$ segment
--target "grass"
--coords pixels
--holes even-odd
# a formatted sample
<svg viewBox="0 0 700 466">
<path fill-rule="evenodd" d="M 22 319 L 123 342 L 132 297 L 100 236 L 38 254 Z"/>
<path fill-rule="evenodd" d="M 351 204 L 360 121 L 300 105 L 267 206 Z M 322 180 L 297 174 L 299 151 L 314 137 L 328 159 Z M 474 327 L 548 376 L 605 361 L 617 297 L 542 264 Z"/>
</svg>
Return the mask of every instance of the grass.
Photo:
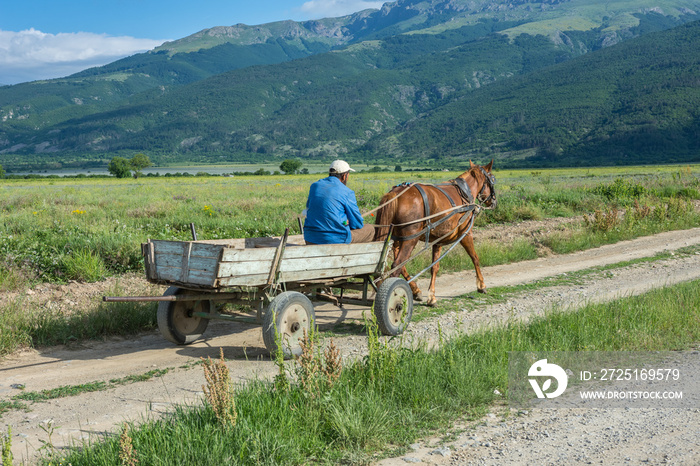
<svg viewBox="0 0 700 466">
<path fill-rule="evenodd" d="M 12 397 L 13 402 L 22 401 L 41 402 L 71 396 L 76 396 L 85 393 L 107 390 L 120 385 L 124 385 L 132 383 L 146 381 L 156 377 L 160 377 L 168 373 L 170 369 L 155 369 L 139 375 L 131 375 L 120 378 L 112 379 L 108 382 L 104 381 L 99 381 L 82 384 L 64 386 L 38 391 L 23 392 Z"/>
<path fill-rule="evenodd" d="M 687 229 L 698 226 L 700 217 L 690 202 L 675 198 L 671 198 L 668 203 L 652 205 L 635 203 L 631 208 L 621 211 L 613 207 L 604 211 L 596 210 L 592 216 L 584 221 L 585 228 L 551 235 L 543 239 L 542 243 L 549 247 L 553 252 L 560 254 L 597 247 L 602 245 L 654 234 L 666 231 Z"/>
<path fill-rule="evenodd" d="M 300 382 L 283 386 L 260 380 L 236 387 L 235 402 L 237 417 L 235 427 L 224 428 L 209 405 L 182 407 L 170 418 L 148 422 L 130 429 L 133 448 L 142 464 L 290 464 L 354 462 L 370 462 L 389 452 L 395 454 L 420 437 L 449 425 L 459 418 L 479 418 L 498 397 L 493 391 L 507 392 L 508 351 L 559 351 L 682 350 L 700 340 L 700 282 L 695 281 L 604 304 L 588 305 L 574 313 L 555 309 L 525 324 L 513 322 L 503 327 L 455 337 L 431 351 L 421 346 L 408 348 L 379 339 L 373 331 L 369 331 L 369 355 L 343 368 L 340 378 L 333 384 L 313 385 L 315 390 L 305 390 Z M 71 451 L 61 459 L 74 465 L 119 465 L 119 439 L 109 438 Z"/>
<path fill-rule="evenodd" d="M 27 405 L 18 401 L 14 400 L 9 401 L 5 400 L 0 401 L 0 417 L 6 412 L 12 410 L 24 410 L 28 411 L 29 409 Z"/>
</svg>

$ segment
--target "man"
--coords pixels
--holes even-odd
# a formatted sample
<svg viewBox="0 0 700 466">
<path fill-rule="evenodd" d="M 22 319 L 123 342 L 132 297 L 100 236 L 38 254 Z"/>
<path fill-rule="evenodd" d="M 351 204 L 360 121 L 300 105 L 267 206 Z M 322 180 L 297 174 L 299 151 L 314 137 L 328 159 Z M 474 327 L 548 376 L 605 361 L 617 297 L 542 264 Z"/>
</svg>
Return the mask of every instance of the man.
<svg viewBox="0 0 700 466">
<path fill-rule="evenodd" d="M 335 160 L 329 168 L 329 176 L 316 182 L 311 185 L 307 202 L 306 217 L 304 228 L 304 238 L 307 244 L 327 244 L 358 243 L 372 241 L 374 237 L 374 225 L 369 224 L 365 225 L 361 216 L 354 191 L 346 186 L 351 171 L 355 171 L 344 160 Z"/>
</svg>

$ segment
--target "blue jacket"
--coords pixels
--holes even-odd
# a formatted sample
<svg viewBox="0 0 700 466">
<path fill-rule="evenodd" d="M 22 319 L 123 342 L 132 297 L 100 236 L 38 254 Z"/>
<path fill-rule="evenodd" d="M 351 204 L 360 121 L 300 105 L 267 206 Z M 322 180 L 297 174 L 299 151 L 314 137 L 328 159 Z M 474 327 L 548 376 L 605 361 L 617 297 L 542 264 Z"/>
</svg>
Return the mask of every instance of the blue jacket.
<svg viewBox="0 0 700 466">
<path fill-rule="evenodd" d="M 311 184 L 307 205 L 307 216 L 304 226 L 304 239 L 314 244 L 335 244 L 351 242 L 351 230 L 363 227 L 364 223 L 357 204 L 355 193 L 347 187 L 336 177 L 330 176 Z"/>
</svg>

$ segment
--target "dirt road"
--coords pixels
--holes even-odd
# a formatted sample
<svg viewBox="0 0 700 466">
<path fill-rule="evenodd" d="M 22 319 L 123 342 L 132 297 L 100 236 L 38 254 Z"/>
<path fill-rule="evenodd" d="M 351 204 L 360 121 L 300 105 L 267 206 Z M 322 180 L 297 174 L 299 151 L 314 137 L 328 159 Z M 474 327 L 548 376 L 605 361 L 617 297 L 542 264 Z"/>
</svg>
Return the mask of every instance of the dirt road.
<svg viewBox="0 0 700 466">
<path fill-rule="evenodd" d="M 218 357 L 219 347 L 223 347 L 234 382 L 273 375 L 276 369 L 266 356 L 259 327 L 247 324 L 214 322 L 209 327 L 204 340 L 186 347 L 175 347 L 157 334 L 146 334 L 134 339 L 87 343 L 78 347 L 19 352 L 0 362 L 0 400 L 7 400 L 19 392 L 19 385 L 30 391 L 113 379 L 157 369 L 170 369 L 166 375 L 148 381 L 124 385 L 104 391 L 84 394 L 31 405 L 31 412 L 9 411 L 0 418 L 0 433 L 11 424 L 13 432 L 13 453 L 17 462 L 35 457 L 44 440 L 48 440 L 46 430 L 49 423 L 53 426 L 52 442 L 57 448 L 113 431 L 120 422 L 149 419 L 168 411 L 176 403 L 198 403 L 204 381 L 201 369 L 187 366 L 200 357 Z M 651 288 L 700 278 L 700 257 L 698 253 L 596 273 L 577 285 L 546 288 L 511 299 L 506 303 L 465 312 L 458 308 L 439 319 L 443 328 L 454 327 L 468 331 L 514 317 L 526 319 L 554 305 L 575 306 L 582 303 L 641 293 Z M 542 278 L 630 260 L 700 244 L 700 227 L 690 230 L 666 233 L 568 255 L 552 256 L 531 261 L 483 269 L 487 286 L 504 286 L 526 283 Z M 649 430 L 639 429 L 639 442 L 645 442 L 651 435 L 660 445 L 667 439 L 669 455 L 685 454 L 675 464 L 686 464 L 688 458 L 700 464 L 700 413 L 700 409 L 691 412 L 664 414 Z M 447 454 L 431 454 L 435 449 L 430 442 L 423 442 L 412 455 L 386 460 L 381 464 L 402 464 L 421 461 L 443 464 L 524 464 L 523 455 L 529 447 L 498 448 L 500 452 L 512 451 L 514 455 L 510 461 L 489 446 L 494 442 L 485 441 L 478 448 L 454 446 Z M 499 439 L 518 438 L 517 431 L 539 425 L 541 431 L 556 432 L 561 428 L 550 424 L 557 420 L 572 429 L 572 416 L 591 417 L 591 413 L 552 416 L 535 412 L 503 422 L 499 412 L 495 411 L 480 428 L 468 431 L 478 438 L 499 434 Z M 437 291 L 439 299 L 460 295 L 476 290 L 473 272 L 440 276 Z M 348 305 L 341 311 L 328 305 L 318 305 L 317 316 L 322 331 L 338 322 L 361 318 L 363 308 Z M 344 355 L 362 354 L 366 338 L 349 334 L 336 340 Z M 436 333 L 437 320 L 427 320 L 409 326 L 410 335 L 420 338 L 432 338 Z M 598 440 L 601 456 L 594 461 L 606 464 L 604 453 L 620 446 L 603 434 Z M 562 457 L 544 455 L 539 464 L 557 463 Z M 586 447 L 564 439 L 561 449 Z M 538 445 L 550 443 L 550 435 L 538 439 Z M 664 438 L 669 425 L 673 426 L 672 438 Z M 628 458 L 641 459 L 630 447 Z M 608 423 L 616 428 L 624 418 Z M 624 431 L 631 442 L 635 433 Z"/>
</svg>

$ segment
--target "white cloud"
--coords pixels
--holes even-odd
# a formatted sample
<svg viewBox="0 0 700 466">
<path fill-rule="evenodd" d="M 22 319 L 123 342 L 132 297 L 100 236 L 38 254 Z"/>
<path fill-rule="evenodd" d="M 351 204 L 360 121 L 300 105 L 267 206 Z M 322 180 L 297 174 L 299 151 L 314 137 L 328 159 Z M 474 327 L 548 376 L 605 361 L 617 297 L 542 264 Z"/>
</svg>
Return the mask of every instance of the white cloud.
<svg viewBox="0 0 700 466">
<path fill-rule="evenodd" d="M 124 57 L 151 49 L 162 44 L 163 40 L 141 39 L 129 37 L 115 37 L 102 34 L 84 33 L 69 33 L 49 34 L 33 29 L 17 32 L 0 30 L 0 84 L 13 84 L 27 81 L 63 77 L 90 67 L 103 65 Z"/>
<path fill-rule="evenodd" d="M 385 2 L 381 1 L 361 0 L 309 0 L 300 7 L 301 11 L 312 18 L 338 17 L 346 15 L 366 9 L 380 9 Z"/>
</svg>

